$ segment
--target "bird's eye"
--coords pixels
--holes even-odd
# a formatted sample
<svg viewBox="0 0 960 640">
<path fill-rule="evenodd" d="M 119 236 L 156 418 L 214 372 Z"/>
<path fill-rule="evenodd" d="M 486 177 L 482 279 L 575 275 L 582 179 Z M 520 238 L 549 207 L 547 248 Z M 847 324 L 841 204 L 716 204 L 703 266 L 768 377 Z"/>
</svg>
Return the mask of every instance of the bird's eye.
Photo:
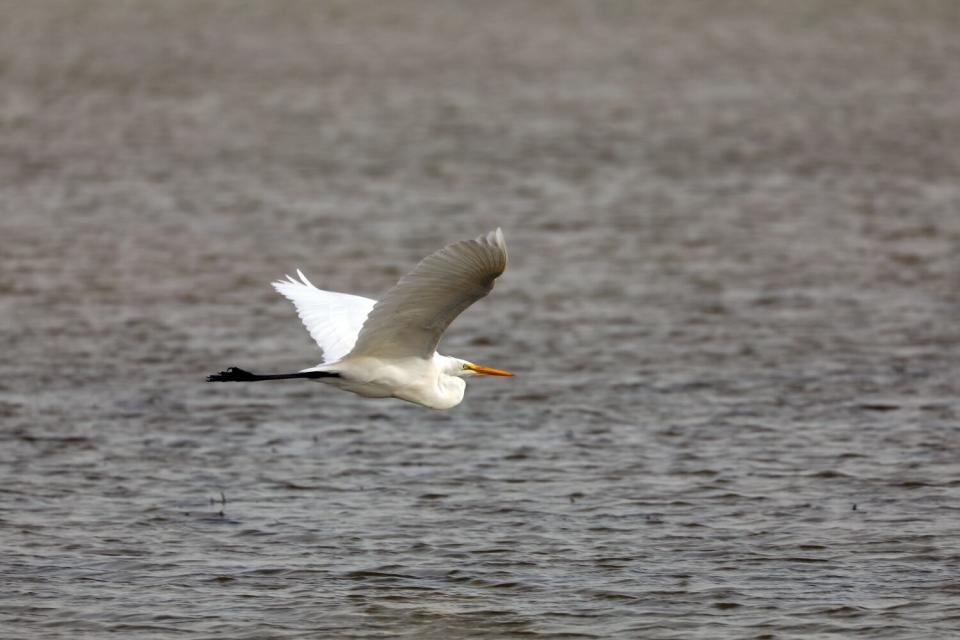
<svg viewBox="0 0 960 640">
<path fill-rule="evenodd" d="M 464 363 L 461 368 L 463 369 L 461 370 L 467 370 L 469 367 L 470 366 L 466 363 Z"/>
</svg>

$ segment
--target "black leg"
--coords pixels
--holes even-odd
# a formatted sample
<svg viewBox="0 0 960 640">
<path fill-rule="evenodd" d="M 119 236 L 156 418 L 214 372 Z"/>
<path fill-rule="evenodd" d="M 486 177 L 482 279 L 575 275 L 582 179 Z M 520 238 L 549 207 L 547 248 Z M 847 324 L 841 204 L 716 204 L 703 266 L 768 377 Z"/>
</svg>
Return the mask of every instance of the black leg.
<svg viewBox="0 0 960 640">
<path fill-rule="evenodd" d="M 270 380 L 291 379 L 313 379 L 335 377 L 340 377 L 339 373 L 318 371 L 308 372 L 302 372 L 286 374 L 267 374 L 263 375 L 257 374 L 235 367 L 231 367 L 226 370 L 208 376 L 206 380 L 209 382 L 244 382 Z"/>
</svg>

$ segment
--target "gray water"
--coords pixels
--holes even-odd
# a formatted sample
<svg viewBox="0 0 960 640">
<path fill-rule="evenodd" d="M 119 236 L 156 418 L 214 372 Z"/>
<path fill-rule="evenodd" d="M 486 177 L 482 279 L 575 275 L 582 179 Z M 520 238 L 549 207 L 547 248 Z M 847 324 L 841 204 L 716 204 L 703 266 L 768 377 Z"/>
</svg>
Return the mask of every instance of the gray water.
<svg viewBox="0 0 960 640">
<path fill-rule="evenodd" d="M 0 3 L 0 637 L 273 638 L 359 637 L 943 638 L 960 629 L 960 443 L 958 430 L 960 271 L 960 15 L 954 2 L 655 3 L 203 2 L 23 2 Z M 448 413 L 360 398 L 309 382 L 211 386 L 203 377 L 228 365 L 283 372 L 316 364 L 318 354 L 290 306 L 268 283 L 300 267 L 320 286 L 377 297 L 429 251 L 500 226 L 505 230 L 512 262 L 494 292 L 452 325 L 444 352 L 518 373 L 516 378 L 472 380 L 464 404 Z"/>
</svg>

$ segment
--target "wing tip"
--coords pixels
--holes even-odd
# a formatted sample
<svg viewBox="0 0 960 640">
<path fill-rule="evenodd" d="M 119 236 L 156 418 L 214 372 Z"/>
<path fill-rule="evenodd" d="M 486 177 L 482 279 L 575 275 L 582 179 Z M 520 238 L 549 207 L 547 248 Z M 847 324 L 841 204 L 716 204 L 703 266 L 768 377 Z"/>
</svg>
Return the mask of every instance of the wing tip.
<svg viewBox="0 0 960 640">
<path fill-rule="evenodd" d="M 508 254 L 505 240 L 502 228 L 498 226 L 495 230 L 486 235 L 486 239 L 489 244 L 498 248 L 503 252 L 503 265 L 505 269 L 508 258 Z"/>
<path fill-rule="evenodd" d="M 271 284 L 277 291 L 282 293 L 282 288 L 287 287 L 292 284 L 300 284 L 295 281 L 287 274 L 285 274 L 285 279 L 279 279 L 272 282 Z"/>
<path fill-rule="evenodd" d="M 501 227 L 497 227 L 496 229 L 476 238 L 477 241 L 493 246 L 497 246 L 505 251 L 506 247 L 505 238 Z"/>
<path fill-rule="evenodd" d="M 285 279 L 280 279 L 271 283 L 272 285 L 278 292 L 283 293 L 283 290 L 291 285 L 302 287 L 308 287 L 316 289 L 315 285 L 311 283 L 299 268 L 295 271 L 301 280 L 298 280 L 289 274 L 285 274 Z"/>
<path fill-rule="evenodd" d="M 297 272 L 297 273 L 303 284 L 304 284 L 311 287 L 316 288 L 307 278 L 299 268 L 298 267 Z"/>
</svg>

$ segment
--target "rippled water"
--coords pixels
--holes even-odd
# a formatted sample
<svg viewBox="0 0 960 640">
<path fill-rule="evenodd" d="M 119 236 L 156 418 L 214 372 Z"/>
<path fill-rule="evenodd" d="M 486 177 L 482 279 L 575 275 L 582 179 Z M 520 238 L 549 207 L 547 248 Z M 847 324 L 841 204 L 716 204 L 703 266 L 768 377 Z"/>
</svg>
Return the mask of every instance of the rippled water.
<svg viewBox="0 0 960 640">
<path fill-rule="evenodd" d="M 960 627 L 960 443 L 958 439 L 960 148 L 959 18 L 953 3 L 765 3 L 307 3 L 6 3 L 0 23 L 0 553 L 0 636 L 15 637 L 293 638 L 298 637 L 645 637 L 668 638 L 946 637 Z M 495 291 L 452 326 L 445 352 L 518 372 L 517 378 L 472 381 L 463 406 L 441 414 L 395 401 L 369 401 L 308 382 L 207 386 L 203 376 L 228 365 L 278 372 L 315 364 L 316 353 L 291 308 L 268 283 L 299 266 L 321 286 L 377 296 L 429 251 L 500 225 L 507 235 L 512 263 Z"/>
</svg>

